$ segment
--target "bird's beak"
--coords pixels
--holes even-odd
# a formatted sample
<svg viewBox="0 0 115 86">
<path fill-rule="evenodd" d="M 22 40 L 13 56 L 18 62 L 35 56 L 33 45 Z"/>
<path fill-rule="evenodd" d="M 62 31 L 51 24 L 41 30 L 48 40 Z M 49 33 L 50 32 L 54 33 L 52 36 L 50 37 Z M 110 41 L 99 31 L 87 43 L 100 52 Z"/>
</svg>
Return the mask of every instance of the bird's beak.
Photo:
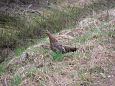
<svg viewBox="0 0 115 86">
<path fill-rule="evenodd" d="M 43 33 L 46 33 L 46 30 L 42 30 Z"/>
<path fill-rule="evenodd" d="M 46 33 L 51 33 L 47 30 L 43 30 L 43 33 L 48 34 Z"/>
</svg>

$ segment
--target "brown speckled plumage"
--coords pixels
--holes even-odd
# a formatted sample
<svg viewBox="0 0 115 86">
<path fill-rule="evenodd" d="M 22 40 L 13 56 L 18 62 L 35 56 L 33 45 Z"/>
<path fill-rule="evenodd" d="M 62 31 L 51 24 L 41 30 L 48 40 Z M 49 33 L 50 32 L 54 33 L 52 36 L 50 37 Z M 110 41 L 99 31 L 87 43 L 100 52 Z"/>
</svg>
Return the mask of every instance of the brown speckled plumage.
<svg viewBox="0 0 115 86">
<path fill-rule="evenodd" d="M 71 47 L 60 44 L 58 40 L 48 31 L 44 32 L 48 35 L 50 42 L 50 47 L 52 51 L 57 52 L 65 53 L 77 51 L 75 50 L 79 49 L 75 47 Z"/>
</svg>

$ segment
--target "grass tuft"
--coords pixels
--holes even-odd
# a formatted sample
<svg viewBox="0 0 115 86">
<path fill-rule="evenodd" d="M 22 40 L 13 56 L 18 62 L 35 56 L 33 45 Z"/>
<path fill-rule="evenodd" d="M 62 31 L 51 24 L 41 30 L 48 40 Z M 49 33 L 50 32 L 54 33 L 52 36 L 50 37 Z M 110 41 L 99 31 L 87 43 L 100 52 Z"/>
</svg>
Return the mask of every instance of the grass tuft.
<svg viewBox="0 0 115 86">
<path fill-rule="evenodd" d="M 15 51 L 16 56 L 20 56 L 22 53 L 23 51 L 24 53 L 25 48 L 16 48 Z"/>
<path fill-rule="evenodd" d="M 5 67 L 2 65 L 0 65 L 0 76 L 5 73 Z"/>
<path fill-rule="evenodd" d="M 62 61 L 64 57 L 62 53 L 58 52 L 52 52 L 52 54 L 51 55 L 54 61 Z"/>
<path fill-rule="evenodd" d="M 11 82 L 11 86 L 19 86 L 19 85 L 22 81 L 22 79 L 19 75 L 15 75 L 12 80 Z"/>
</svg>

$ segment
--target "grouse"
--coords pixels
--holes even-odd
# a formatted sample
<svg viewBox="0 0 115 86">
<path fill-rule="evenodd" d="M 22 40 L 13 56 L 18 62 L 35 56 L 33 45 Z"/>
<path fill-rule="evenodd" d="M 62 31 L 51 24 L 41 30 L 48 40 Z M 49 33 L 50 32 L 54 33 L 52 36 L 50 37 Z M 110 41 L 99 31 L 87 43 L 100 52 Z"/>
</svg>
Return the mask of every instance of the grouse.
<svg viewBox="0 0 115 86">
<path fill-rule="evenodd" d="M 48 31 L 45 32 L 49 38 L 50 42 L 50 46 L 51 50 L 55 52 L 59 52 L 63 54 L 64 53 L 73 52 L 77 50 L 77 48 L 75 47 L 71 47 L 63 45 Z"/>
</svg>

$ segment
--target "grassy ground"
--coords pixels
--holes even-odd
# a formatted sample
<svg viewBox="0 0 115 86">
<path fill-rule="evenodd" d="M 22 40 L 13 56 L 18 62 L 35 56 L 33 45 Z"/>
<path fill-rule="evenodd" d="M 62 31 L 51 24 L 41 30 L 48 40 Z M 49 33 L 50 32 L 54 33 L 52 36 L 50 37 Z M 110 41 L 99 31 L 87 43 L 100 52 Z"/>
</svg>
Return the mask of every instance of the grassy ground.
<svg viewBox="0 0 115 86">
<path fill-rule="evenodd" d="M 49 41 L 48 38 L 45 38 L 40 41 L 35 45 L 31 46 L 26 49 L 22 48 L 16 50 L 16 56 L 9 60 L 9 59 L 4 62 L 0 65 L 0 86 L 52 86 L 113 86 L 115 85 L 114 80 L 115 76 L 115 49 L 114 45 L 115 41 L 115 18 L 114 20 L 115 14 L 115 9 L 113 8 L 114 9 L 109 9 L 109 17 L 106 11 L 93 15 L 89 16 L 89 15 L 85 18 L 81 19 L 74 28 L 60 31 L 58 34 L 55 34 L 56 38 L 63 44 L 65 44 L 71 46 L 75 46 L 79 48 L 76 52 L 64 54 L 57 53 L 57 54 L 53 52 L 49 49 L 48 48 L 44 48 L 40 45 L 49 45 Z M 24 58 L 25 54 L 26 51 L 29 55 L 30 56 L 28 58 Z M 63 16 L 58 19 L 57 16 L 55 22 L 60 20 Z M 48 22 L 50 21 L 49 25 L 52 24 L 52 20 L 48 20 Z M 57 28 L 59 28 L 60 22 L 57 22 L 58 26 Z M 54 28 L 57 26 L 54 24 L 55 27 L 52 28 Z M 76 23 L 75 21 L 74 24 Z"/>
<path fill-rule="evenodd" d="M 4 68 L 0 68 L 1 78 L 1 84 L 8 84 L 12 86 L 40 86 L 66 86 L 64 85 L 73 86 L 110 86 L 110 85 L 114 86 L 114 76 L 115 72 L 114 71 L 115 67 L 114 63 L 115 59 L 115 49 L 113 41 L 114 42 L 115 41 L 114 36 L 115 25 L 114 21 L 115 21 L 112 17 L 115 15 L 110 12 L 115 11 L 115 9 L 111 9 L 109 13 L 110 13 L 109 20 L 107 21 L 101 21 L 95 18 L 85 18 L 84 20 L 80 21 L 78 26 L 75 28 L 61 31 L 59 34 L 55 35 L 58 40 L 62 43 L 67 45 L 76 46 L 80 49 L 77 51 L 73 53 L 61 54 L 60 53 L 56 54 L 49 49 L 45 49 L 40 45 L 44 45 L 49 44 L 49 40 L 46 38 L 37 44 L 28 48 L 28 49 L 24 51 L 29 54 L 29 58 L 23 58 L 23 54 L 20 56 L 14 58 L 8 62 L 6 71 L 4 75 L 3 74 L 5 70 Z M 86 23 L 88 24 L 81 27 L 82 23 Z M 98 19 L 98 14 L 97 17 Z M 54 59 L 57 58 L 59 59 Z"/>
<path fill-rule="evenodd" d="M 34 8 L 33 6 L 33 9 L 29 9 L 25 7 L 25 8 L 22 6 L 18 6 L 14 8 L 13 7 L 11 8 L 3 7 L 5 8 L 1 10 L 3 10 L 7 9 L 9 11 L 5 12 L 0 10 L 0 33 L 3 35 L 0 35 L 0 39 L 1 37 L 2 41 L 0 41 L 0 47 L 2 47 L 6 46 L 15 48 L 16 47 L 25 46 L 29 44 L 34 42 L 34 40 L 39 38 L 44 37 L 42 33 L 43 28 L 44 29 L 47 29 L 53 32 L 57 32 L 64 29 L 69 28 L 73 28 L 71 27 L 76 26 L 76 22 L 78 22 L 87 16 L 89 16 L 93 15 L 93 10 L 95 13 L 95 11 L 97 12 L 110 8 L 114 7 L 114 3 L 106 3 L 102 1 L 98 2 L 92 2 L 89 0 L 90 1 L 86 3 L 85 1 L 80 2 L 76 1 L 74 2 L 74 0 L 70 2 L 68 2 L 65 0 L 61 2 L 60 1 L 56 3 L 58 4 L 50 4 L 49 6 L 45 7 L 44 6 L 36 8 L 39 10 L 33 10 Z M 77 5 L 75 5 L 72 3 L 77 3 Z M 62 6 L 65 4 L 67 4 L 66 6 Z M 79 5 L 83 5 L 86 7 L 81 6 Z"/>
</svg>

